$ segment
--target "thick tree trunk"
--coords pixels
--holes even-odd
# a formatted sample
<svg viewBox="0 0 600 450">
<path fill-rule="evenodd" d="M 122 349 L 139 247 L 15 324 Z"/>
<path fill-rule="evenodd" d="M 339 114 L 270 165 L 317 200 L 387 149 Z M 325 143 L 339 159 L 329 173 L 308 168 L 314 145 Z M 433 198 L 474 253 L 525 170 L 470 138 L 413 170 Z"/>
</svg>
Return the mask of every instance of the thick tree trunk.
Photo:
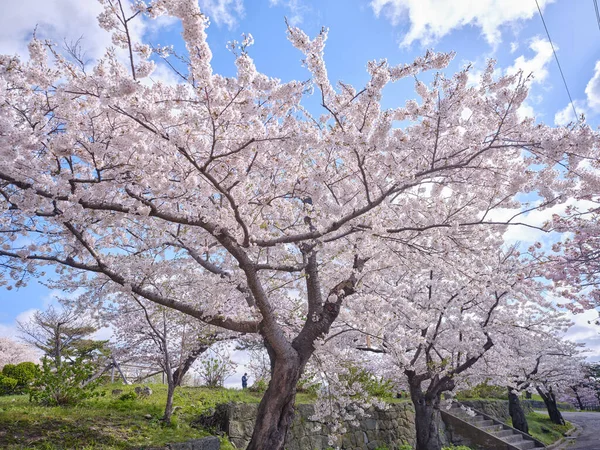
<svg viewBox="0 0 600 450">
<path fill-rule="evenodd" d="M 508 389 L 509 413 L 512 419 L 512 426 L 517 429 L 525 433 L 529 434 L 528 425 L 525 414 L 520 402 L 519 397 L 510 387 Z"/>
<path fill-rule="evenodd" d="M 440 450 L 442 447 L 442 442 L 439 431 L 440 415 L 439 407 L 441 396 L 440 394 L 434 395 L 422 392 L 420 384 L 410 383 L 410 394 L 415 410 L 416 444 L 415 450 Z"/>
<path fill-rule="evenodd" d="M 550 387 L 547 392 L 542 391 L 539 387 L 536 387 L 537 392 L 542 398 L 544 402 L 547 409 L 550 420 L 554 423 L 560 425 L 564 425 L 565 423 L 564 419 L 557 406 L 556 398 L 554 393 Z"/>
<path fill-rule="evenodd" d="M 304 363 L 296 353 L 285 358 L 279 357 L 271 358 L 272 370 L 270 383 L 259 405 L 256 421 L 252 437 L 246 450 L 283 450 L 285 444 L 288 431 L 293 419 L 297 384 L 304 368 Z"/>
</svg>

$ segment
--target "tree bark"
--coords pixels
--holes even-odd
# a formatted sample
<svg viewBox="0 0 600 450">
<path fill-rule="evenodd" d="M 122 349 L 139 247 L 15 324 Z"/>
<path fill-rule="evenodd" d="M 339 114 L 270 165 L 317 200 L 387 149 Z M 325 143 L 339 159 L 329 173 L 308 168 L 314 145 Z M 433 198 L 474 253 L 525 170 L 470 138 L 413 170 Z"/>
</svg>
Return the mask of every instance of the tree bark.
<svg viewBox="0 0 600 450">
<path fill-rule="evenodd" d="M 173 378 L 176 386 L 181 386 L 184 377 L 187 373 L 193 364 L 198 358 L 201 355 L 205 352 L 210 348 L 210 344 L 202 344 L 197 347 L 190 353 L 186 359 L 173 373 Z"/>
<path fill-rule="evenodd" d="M 512 421 L 512 426 L 516 429 L 528 434 L 529 434 L 528 425 L 525 414 L 520 402 L 519 397 L 509 386 L 508 391 L 509 411 Z"/>
<path fill-rule="evenodd" d="M 172 377 L 169 377 L 168 383 L 167 400 L 163 417 L 163 421 L 167 424 L 170 424 L 173 410 L 173 400 L 174 392 L 176 387 L 173 381 Z"/>
<path fill-rule="evenodd" d="M 305 365 L 298 354 L 293 354 L 285 358 L 276 356 L 271 358 L 272 370 L 270 383 L 259 405 L 256 421 L 252 437 L 246 450 L 283 450 L 287 437 L 287 433 L 293 419 L 297 385 Z"/>
<path fill-rule="evenodd" d="M 409 387 L 411 399 L 415 409 L 416 445 L 415 450 L 441 450 L 442 446 L 442 441 L 440 436 L 439 425 L 441 419 L 439 408 L 441 397 L 441 392 L 438 393 L 436 388 L 433 392 L 423 392 L 421 388 L 421 381 L 411 380 L 409 375 Z"/>
<path fill-rule="evenodd" d="M 584 409 L 584 405 L 583 404 L 580 396 L 576 386 L 572 387 L 571 388 L 575 394 L 576 399 L 580 410 L 582 410 Z"/>
<path fill-rule="evenodd" d="M 558 408 L 555 395 L 551 387 L 548 388 L 547 393 L 538 387 L 536 387 L 537 392 L 542 398 L 545 404 L 549 416 L 551 421 L 556 424 L 561 425 L 565 425 L 564 419 Z"/>
</svg>

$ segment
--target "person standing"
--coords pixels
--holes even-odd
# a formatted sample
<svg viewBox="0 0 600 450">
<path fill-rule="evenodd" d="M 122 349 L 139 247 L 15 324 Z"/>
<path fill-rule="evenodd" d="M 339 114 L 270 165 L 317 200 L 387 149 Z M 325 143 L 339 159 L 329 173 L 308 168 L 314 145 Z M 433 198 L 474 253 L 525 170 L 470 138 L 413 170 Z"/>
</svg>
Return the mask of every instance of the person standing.
<svg viewBox="0 0 600 450">
<path fill-rule="evenodd" d="M 248 388 L 247 387 L 248 378 L 247 373 L 244 373 L 244 374 L 241 379 L 242 383 L 242 388 L 244 389 Z"/>
</svg>

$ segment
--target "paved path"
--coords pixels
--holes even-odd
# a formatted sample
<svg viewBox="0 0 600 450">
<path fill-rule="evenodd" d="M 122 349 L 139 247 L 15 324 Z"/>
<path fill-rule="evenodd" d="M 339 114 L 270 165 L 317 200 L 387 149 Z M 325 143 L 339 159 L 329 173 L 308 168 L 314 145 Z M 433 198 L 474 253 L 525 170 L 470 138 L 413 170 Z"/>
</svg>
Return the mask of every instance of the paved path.
<svg viewBox="0 0 600 450">
<path fill-rule="evenodd" d="M 575 443 L 565 447 L 569 450 L 600 450 L 600 413 L 596 412 L 562 412 L 564 419 L 578 425 L 582 430 L 575 440 Z"/>
</svg>

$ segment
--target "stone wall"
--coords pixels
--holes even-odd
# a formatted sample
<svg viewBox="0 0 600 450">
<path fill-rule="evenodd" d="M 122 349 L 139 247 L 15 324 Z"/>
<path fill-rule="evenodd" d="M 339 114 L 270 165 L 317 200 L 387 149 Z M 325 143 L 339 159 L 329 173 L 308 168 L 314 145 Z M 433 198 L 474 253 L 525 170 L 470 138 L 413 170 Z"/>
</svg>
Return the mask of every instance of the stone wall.
<svg viewBox="0 0 600 450">
<path fill-rule="evenodd" d="M 370 450 L 381 447 L 393 448 L 405 443 L 414 445 L 415 434 L 413 405 L 409 402 L 390 404 L 387 410 L 370 409 L 368 417 L 361 418 L 358 428 L 346 423 L 347 432 L 337 444 L 344 450 Z M 233 403 L 218 406 L 214 414 L 200 421 L 199 426 L 224 431 L 235 446 L 241 449 L 246 447 L 251 437 L 258 408 L 258 404 Z M 328 427 L 309 419 L 314 413 L 313 405 L 304 404 L 296 406 L 296 415 L 291 429 L 287 450 L 322 450 L 332 447 L 328 442 L 330 431 Z M 508 400 L 493 400 L 473 400 L 460 402 L 505 423 L 509 419 Z M 521 400 L 526 414 L 533 410 L 531 401 Z M 444 427 L 441 423 L 442 433 Z"/>
<path fill-rule="evenodd" d="M 362 418 L 358 427 L 347 424 L 347 433 L 342 436 L 341 449 L 348 450 L 372 450 L 383 446 L 392 447 L 407 443 L 414 445 L 414 411 L 411 403 L 401 403 L 391 404 L 387 410 L 369 409 L 369 417 Z M 327 426 L 314 422 L 309 419 L 314 413 L 313 405 L 297 405 L 295 418 L 291 430 L 287 450 L 322 450 L 330 447 L 328 440 L 330 434 Z M 228 434 L 231 442 L 238 448 L 245 448 L 250 440 L 255 419 L 258 405 L 254 404 L 228 404 L 227 409 L 227 418 L 224 431 Z"/>
<path fill-rule="evenodd" d="M 510 416 L 509 414 L 508 401 L 504 400 L 486 399 L 488 400 L 470 400 L 460 401 L 463 405 L 468 406 L 476 410 L 493 417 L 503 422 L 506 422 Z M 530 404 L 522 400 L 521 403 L 526 415 L 534 410 L 533 409 Z"/>
</svg>

